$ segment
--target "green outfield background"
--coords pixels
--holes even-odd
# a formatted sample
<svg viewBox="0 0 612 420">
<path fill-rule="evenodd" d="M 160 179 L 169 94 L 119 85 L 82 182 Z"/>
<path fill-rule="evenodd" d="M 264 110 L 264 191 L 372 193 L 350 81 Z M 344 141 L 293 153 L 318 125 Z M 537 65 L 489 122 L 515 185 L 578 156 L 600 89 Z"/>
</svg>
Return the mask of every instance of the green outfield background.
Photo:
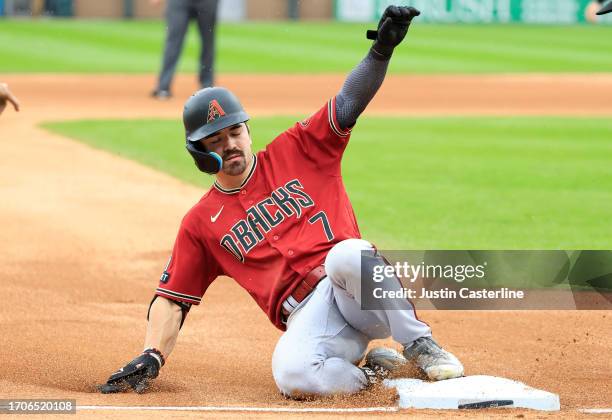
<svg viewBox="0 0 612 420">
<path fill-rule="evenodd" d="M 407 41 L 396 51 L 390 69 L 390 74 L 407 73 L 605 72 L 612 72 L 612 26 L 562 25 L 415 25 L 411 27 Z M 160 21 L 149 21 L 25 20 L 0 20 L 0 72 L 143 73 L 157 72 L 160 63 L 165 26 Z M 218 53 L 217 68 L 219 72 L 300 73 L 348 72 L 365 54 L 370 42 L 364 36 L 369 24 L 284 22 L 267 23 L 221 24 L 218 33 Z M 199 45 L 192 25 L 179 68 L 182 72 L 195 70 Z"/>
<path fill-rule="evenodd" d="M 607 249 L 612 245 L 612 229 L 608 220 L 612 210 L 612 123 L 609 119 L 565 118 L 381 118 L 366 117 L 358 122 L 343 160 L 344 181 L 355 209 L 363 235 L 383 249 Z M 213 178 L 199 172 L 184 149 L 181 121 L 89 121 L 46 124 L 50 130 L 137 161 L 199 186 L 208 187 Z M 254 118 L 251 123 L 254 148 L 258 150 L 301 117 Z"/>
<path fill-rule="evenodd" d="M 495 117 L 445 118 L 366 118 L 360 119 L 343 162 L 343 175 L 364 235 L 382 248 L 565 249 L 611 249 L 612 228 L 608 218 L 612 212 L 612 122 L 606 118 Z M 390 67 L 390 73 L 521 73 L 612 72 L 611 27 L 508 25 L 503 26 L 413 25 L 406 43 L 399 48 Z M 1 72 L 153 73 L 158 70 L 163 32 L 161 22 L 0 21 Z M 369 46 L 363 35 L 368 25 L 331 23 L 220 24 L 218 47 L 218 72 L 299 73 L 346 73 L 361 59 Z M 45 123 L 44 128 L 142 163 L 204 188 L 210 185 L 211 178 L 197 172 L 183 146 L 181 121 L 138 120 L 134 121 L 81 121 Z M 257 150 L 303 115 L 256 118 L 251 122 Z M 192 31 L 180 69 L 187 72 L 196 65 L 197 43 Z"/>
</svg>

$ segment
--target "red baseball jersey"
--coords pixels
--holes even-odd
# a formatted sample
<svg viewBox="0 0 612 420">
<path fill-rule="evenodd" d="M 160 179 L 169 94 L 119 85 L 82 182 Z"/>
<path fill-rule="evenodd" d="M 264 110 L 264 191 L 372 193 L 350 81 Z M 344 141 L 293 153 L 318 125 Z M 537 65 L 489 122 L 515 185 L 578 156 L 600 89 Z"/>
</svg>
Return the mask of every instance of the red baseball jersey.
<svg viewBox="0 0 612 420">
<path fill-rule="evenodd" d="M 296 124 L 273 140 L 265 149 L 254 155 L 254 163 L 247 177 L 239 188 L 228 190 L 216 183 L 186 215 L 182 221 L 171 257 L 161 278 L 156 294 L 167 298 L 197 305 L 208 287 L 217 276 L 224 275 L 231 277 L 247 291 L 278 328 L 284 329 L 280 316 L 281 305 L 308 272 L 323 263 L 329 250 L 337 243 L 348 238 L 359 238 L 360 234 L 354 213 L 341 178 L 341 158 L 349 140 L 351 130 L 341 130 L 336 120 L 334 98 L 309 118 Z"/>
</svg>

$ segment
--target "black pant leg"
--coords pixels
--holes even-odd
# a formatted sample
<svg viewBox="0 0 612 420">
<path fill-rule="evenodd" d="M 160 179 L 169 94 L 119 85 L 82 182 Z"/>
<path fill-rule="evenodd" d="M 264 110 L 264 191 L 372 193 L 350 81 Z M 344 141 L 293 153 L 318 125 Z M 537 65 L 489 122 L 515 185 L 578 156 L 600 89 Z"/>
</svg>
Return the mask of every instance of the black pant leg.
<svg viewBox="0 0 612 420">
<path fill-rule="evenodd" d="M 183 47 L 184 39 L 189 23 L 189 7 L 188 0 L 168 0 L 166 8 L 166 21 L 167 29 L 164 53 L 162 67 L 159 77 L 158 90 L 170 90 L 171 83 L 174 75 L 177 63 Z"/>
<path fill-rule="evenodd" d="M 198 25 L 201 41 L 201 46 L 199 68 L 199 80 L 201 87 L 206 87 L 213 86 L 214 82 L 215 37 L 216 23 L 218 4 L 218 0 L 194 0 L 196 4 L 196 20 Z"/>
</svg>

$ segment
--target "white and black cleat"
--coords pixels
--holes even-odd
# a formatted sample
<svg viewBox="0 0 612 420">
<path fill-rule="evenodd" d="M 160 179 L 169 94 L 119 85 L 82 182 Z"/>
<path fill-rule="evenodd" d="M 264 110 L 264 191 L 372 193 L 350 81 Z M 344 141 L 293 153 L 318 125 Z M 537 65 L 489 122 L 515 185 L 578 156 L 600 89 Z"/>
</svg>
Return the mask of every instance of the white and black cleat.
<svg viewBox="0 0 612 420">
<path fill-rule="evenodd" d="M 370 385 L 381 382 L 390 375 L 390 373 L 407 363 L 407 361 L 400 353 L 393 349 L 381 347 L 371 349 L 366 356 L 364 365 L 361 369 L 364 373 Z"/>
<path fill-rule="evenodd" d="M 464 372 L 463 364 L 451 353 L 442 348 L 430 337 L 421 337 L 413 342 L 410 346 L 405 347 L 403 353 L 406 359 L 412 362 L 418 367 L 423 370 L 429 379 L 436 381 L 457 378 L 463 376 Z"/>
</svg>

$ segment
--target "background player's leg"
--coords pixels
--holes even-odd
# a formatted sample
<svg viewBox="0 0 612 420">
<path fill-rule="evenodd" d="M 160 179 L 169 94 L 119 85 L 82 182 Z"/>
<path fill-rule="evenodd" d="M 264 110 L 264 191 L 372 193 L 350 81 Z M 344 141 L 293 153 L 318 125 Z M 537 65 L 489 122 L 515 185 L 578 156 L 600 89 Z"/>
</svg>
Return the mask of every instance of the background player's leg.
<svg viewBox="0 0 612 420">
<path fill-rule="evenodd" d="M 331 284 L 328 279 L 323 279 L 309 298 L 290 318 L 287 331 L 281 336 L 274 351 L 272 362 L 273 375 L 277 385 L 282 393 L 288 396 L 297 397 L 312 395 L 329 395 L 339 393 L 352 393 L 360 391 L 368 384 L 366 377 L 360 369 L 354 366 L 363 358 L 369 339 L 363 334 L 347 324 L 335 303 Z"/>
<path fill-rule="evenodd" d="M 197 0 L 197 21 L 201 42 L 201 46 L 199 66 L 199 82 L 202 88 L 213 86 L 214 82 L 215 37 L 215 30 L 218 0 Z"/>
<path fill-rule="evenodd" d="M 415 312 L 410 302 L 403 299 L 394 299 L 389 302 L 389 309 L 383 310 L 361 310 L 361 250 L 372 250 L 373 246 L 367 241 L 359 239 L 350 239 L 341 242 L 333 247 L 326 258 L 325 265 L 326 271 L 332 283 L 334 293 L 339 309 L 346 320 L 354 327 L 366 334 L 371 338 L 383 338 L 392 335 L 395 340 L 401 344 L 408 345 L 421 337 L 431 336 L 431 331 L 429 326 L 416 318 Z M 401 285 L 398 279 L 386 279 L 382 285 L 384 289 L 389 290 L 399 289 Z"/>
<path fill-rule="evenodd" d="M 165 46 L 161 72 L 159 78 L 157 91 L 169 91 L 179 57 L 181 53 L 184 39 L 189 23 L 189 15 L 188 0 L 168 0 L 166 8 L 166 22 L 167 28 Z"/>
</svg>

